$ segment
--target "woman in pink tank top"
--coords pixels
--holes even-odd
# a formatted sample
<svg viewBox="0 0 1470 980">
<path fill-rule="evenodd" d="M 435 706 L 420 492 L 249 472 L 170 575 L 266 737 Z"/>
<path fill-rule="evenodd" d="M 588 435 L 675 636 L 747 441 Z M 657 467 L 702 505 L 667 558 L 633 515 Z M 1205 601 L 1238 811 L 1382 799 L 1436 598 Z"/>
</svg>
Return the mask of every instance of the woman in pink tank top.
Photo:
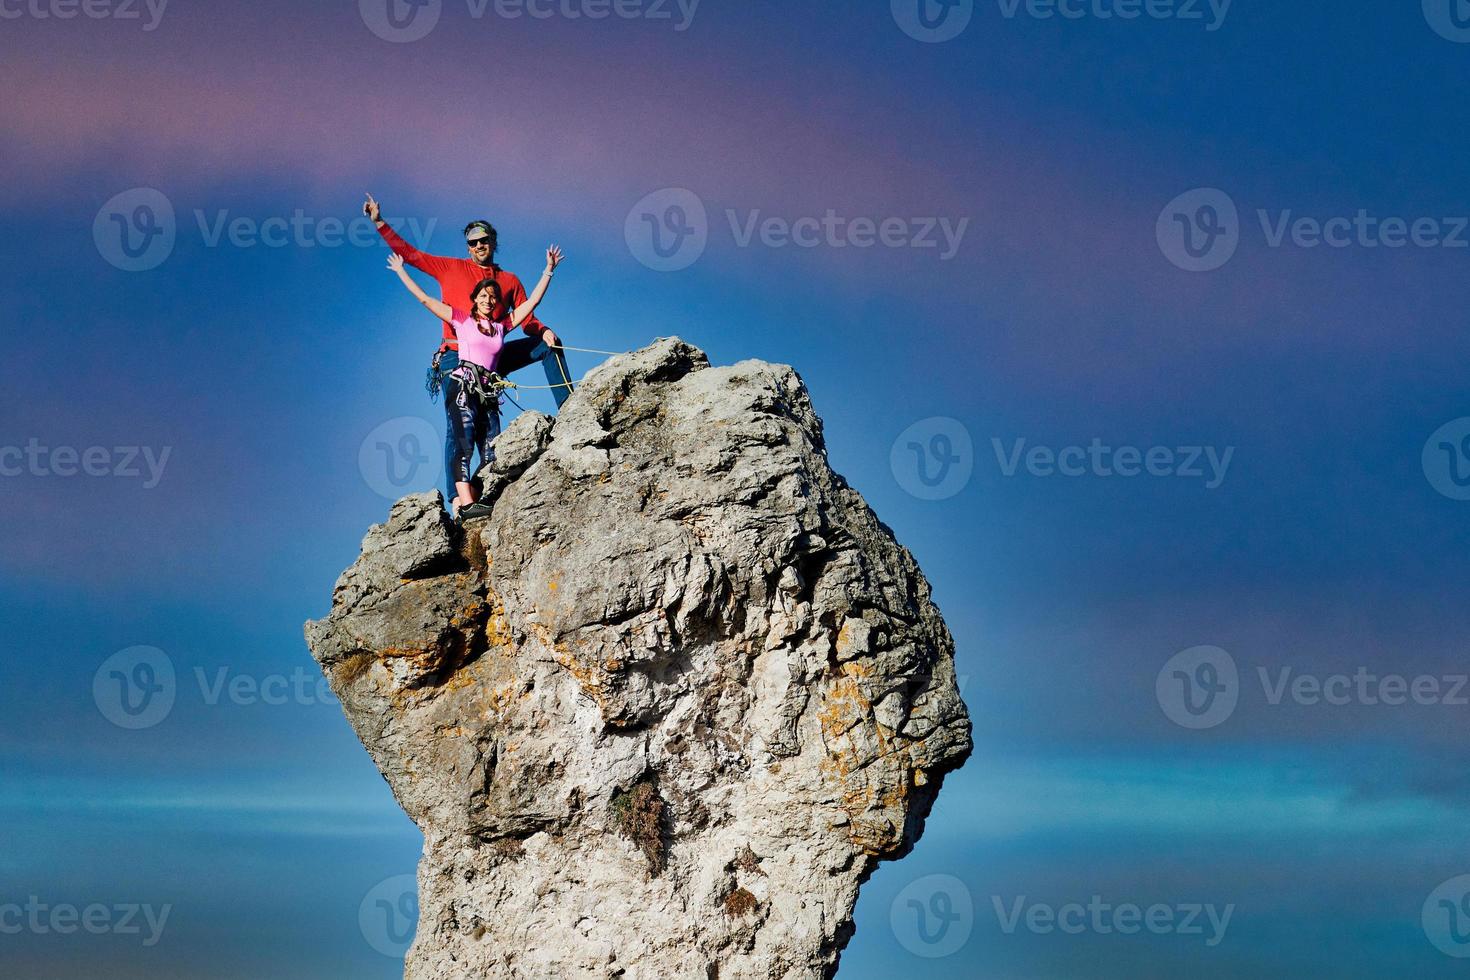
<svg viewBox="0 0 1470 980">
<path fill-rule="evenodd" d="M 475 285 L 468 298 L 469 311 L 458 309 L 429 296 L 406 272 L 402 256 L 390 255 L 387 267 L 398 275 L 410 292 L 437 317 L 453 325 L 458 339 L 460 364 L 445 383 L 445 402 L 456 410 L 454 476 L 457 495 L 453 503 L 457 519 L 462 521 L 490 515 L 491 509 L 475 500 L 473 457 L 478 447 L 482 467 L 493 460 L 493 440 L 500 432 L 500 423 L 497 363 L 507 334 L 528 319 L 544 297 L 554 273 L 564 255 L 554 244 L 547 251 L 547 265 L 540 280 L 525 302 L 509 313 L 508 320 L 494 321 L 491 314 L 502 302 L 500 287 L 494 278 L 486 278 Z"/>
</svg>

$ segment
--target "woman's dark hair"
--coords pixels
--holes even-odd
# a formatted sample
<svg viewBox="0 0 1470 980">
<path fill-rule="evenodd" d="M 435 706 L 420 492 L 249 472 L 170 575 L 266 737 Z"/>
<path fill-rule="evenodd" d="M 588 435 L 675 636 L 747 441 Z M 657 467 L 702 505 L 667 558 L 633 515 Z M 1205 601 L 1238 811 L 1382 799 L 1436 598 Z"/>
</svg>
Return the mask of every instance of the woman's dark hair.
<svg viewBox="0 0 1470 980">
<path fill-rule="evenodd" d="M 463 233 L 467 239 L 470 232 L 476 230 L 483 231 L 489 240 L 490 256 L 492 262 L 498 249 L 498 233 L 494 226 L 488 221 L 483 220 L 471 221 L 465 228 Z"/>
<path fill-rule="evenodd" d="M 472 317 L 478 319 L 477 306 L 477 300 L 480 293 L 487 289 L 491 291 L 493 300 L 492 305 L 492 311 L 503 303 L 503 293 L 497 281 L 491 276 L 478 282 L 470 292 L 470 312 Z"/>
</svg>

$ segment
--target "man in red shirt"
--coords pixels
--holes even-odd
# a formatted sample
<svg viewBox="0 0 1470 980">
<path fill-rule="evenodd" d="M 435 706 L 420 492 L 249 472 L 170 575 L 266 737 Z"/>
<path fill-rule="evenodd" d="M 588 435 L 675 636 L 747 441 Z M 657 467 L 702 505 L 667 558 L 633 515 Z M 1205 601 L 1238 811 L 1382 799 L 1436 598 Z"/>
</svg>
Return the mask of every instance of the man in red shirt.
<svg viewBox="0 0 1470 980">
<path fill-rule="evenodd" d="M 492 311 L 492 319 L 501 320 L 526 300 L 526 292 L 520 279 L 493 262 L 498 243 L 497 230 L 487 221 L 472 221 L 464 230 L 469 259 L 429 255 L 413 247 L 381 218 L 380 204 L 369 194 L 362 210 L 372 220 L 389 247 L 409 265 L 433 277 L 440 284 L 442 301 L 457 309 L 467 309 L 471 290 L 483 279 L 494 278 L 499 285 L 503 304 Z M 557 335 L 533 315 L 521 325 L 527 337 L 504 344 L 498 366 L 503 377 L 539 361 L 542 365 L 558 409 L 572 392 L 571 378 Z M 452 324 L 443 323 L 442 341 L 435 359 L 435 368 L 441 381 L 459 365 L 458 344 Z M 446 473 L 451 475 L 455 446 L 451 415 L 446 440 Z M 449 499 L 456 495 L 451 484 Z"/>
</svg>

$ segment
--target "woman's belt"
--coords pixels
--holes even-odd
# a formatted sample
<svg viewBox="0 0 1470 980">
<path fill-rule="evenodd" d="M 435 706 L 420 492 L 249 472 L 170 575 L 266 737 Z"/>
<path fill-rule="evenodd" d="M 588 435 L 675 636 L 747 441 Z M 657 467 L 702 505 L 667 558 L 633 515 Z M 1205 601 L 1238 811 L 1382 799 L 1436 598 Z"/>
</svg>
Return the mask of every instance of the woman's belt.
<svg viewBox="0 0 1470 980">
<path fill-rule="evenodd" d="M 460 383 L 461 390 L 475 398 L 490 411 L 498 411 L 501 392 L 510 385 L 500 375 L 486 368 L 467 361 L 462 361 L 449 375 Z"/>
</svg>

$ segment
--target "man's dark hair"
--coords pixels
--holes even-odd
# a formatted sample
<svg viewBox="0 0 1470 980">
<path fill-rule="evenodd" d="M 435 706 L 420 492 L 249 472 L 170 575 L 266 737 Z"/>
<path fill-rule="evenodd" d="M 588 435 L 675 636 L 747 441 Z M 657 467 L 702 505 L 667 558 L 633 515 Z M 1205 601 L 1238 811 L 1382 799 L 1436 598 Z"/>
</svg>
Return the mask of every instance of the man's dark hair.
<svg viewBox="0 0 1470 980">
<path fill-rule="evenodd" d="M 489 240 L 490 250 L 490 259 L 493 260 L 498 248 L 498 233 L 494 226 L 488 221 L 482 220 L 477 220 L 469 223 L 465 228 L 463 233 L 467 239 L 471 231 L 478 230 L 483 231 Z"/>
</svg>

